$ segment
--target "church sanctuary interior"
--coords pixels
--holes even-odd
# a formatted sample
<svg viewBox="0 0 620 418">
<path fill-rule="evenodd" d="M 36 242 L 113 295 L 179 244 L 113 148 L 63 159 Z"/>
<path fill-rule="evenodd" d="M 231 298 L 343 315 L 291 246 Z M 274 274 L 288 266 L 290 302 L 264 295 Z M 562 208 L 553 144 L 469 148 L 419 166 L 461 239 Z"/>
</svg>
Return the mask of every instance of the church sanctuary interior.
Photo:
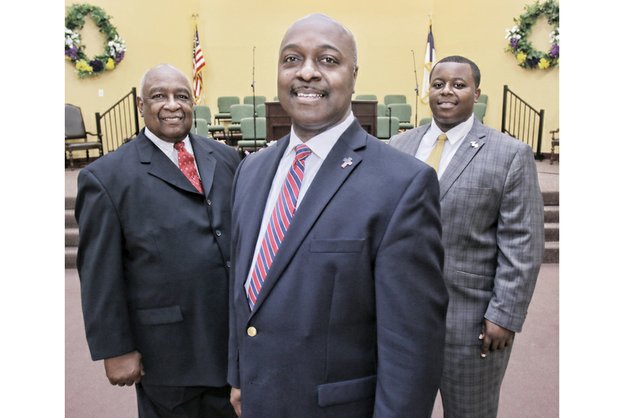
<svg viewBox="0 0 620 418">
<path fill-rule="evenodd" d="M 130 141 L 145 126 L 134 105 L 144 71 L 158 64 L 170 63 L 194 81 L 196 35 L 205 62 L 197 74 L 203 79 L 192 132 L 235 146 L 242 157 L 287 133 L 291 122 L 277 102 L 276 75 L 280 39 L 292 22 L 312 12 L 324 13 L 348 26 L 357 41 L 359 70 L 352 107 L 363 128 L 385 141 L 396 133 L 430 122 L 431 114 L 425 95 L 424 75 L 428 73 L 429 38 L 432 33 L 435 61 L 450 55 L 461 55 L 473 60 L 481 69 L 481 96 L 474 115 L 488 126 L 507 133 L 530 145 L 534 153 L 545 206 L 545 256 L 523 332 L 518 334 L 502 389 L 498 417 L 559 417 L 559 169 L 560 165 L 559 54 L 559 34 L 542 12 L 527 28 L 527 40 L 539 58 L 529 58 L 515 47 L 515 22 L 531 6 L 546 0 L 472 0 L 465 2 L 433 0 L 397 0 L 372 2 L 321 0 L 298 2 L 274 0 L 224 2 L 189 0 L 175 2 L 155 0 L 89 0 L 86 4 L 65 0 L 65 16 L 76 5 L 94 6 L 82 25 L 65 34 L 65 305 L 65 416 L 71 418 L 137 417 L 134 389 L 110 386 L 101 363 L 91 361 L 82 324 L 78 276 L 75 261 L 79 237 L 74 212 L 77 173 L 86 164 Z M 105 36 L 117 34 L 114 55 Z M 99 24 L 91 17 L 104 10 L 107 19 Z M 433 418 L 442 416 L 441 401 L 437 398 Z M 71 45 L 84 45 L 81 57 L 72 49 Z M 94 64 L 89 60 L 103 56 L 107 59 Z"/>
</svg>

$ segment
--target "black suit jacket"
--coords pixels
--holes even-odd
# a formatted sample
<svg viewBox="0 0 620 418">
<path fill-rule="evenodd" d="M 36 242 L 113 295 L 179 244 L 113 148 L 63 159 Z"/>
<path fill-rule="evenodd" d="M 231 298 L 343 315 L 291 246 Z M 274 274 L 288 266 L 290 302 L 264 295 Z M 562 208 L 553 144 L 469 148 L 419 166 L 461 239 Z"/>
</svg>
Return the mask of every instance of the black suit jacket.
<svg viewBox="0 0 620 418">
<path fill-rule="evenodd" d="M 235 170 L 239 162 L 238 154 L 230 147 L 200 136 L 189 135 L 204 188 L 204 195 L 198 193 L 177 167 L 141 132 L 137 138 L 82 169 L 78 178 L 78 191 L 75 213 L 80 227 L 80 239 L 77 264 L 81 282 L 82 302 L 87 339 L 93 360 L 113 357 L 135 350 L 141 351 L 145 373 L 143 383 L 180 386 L 196 385 L 221 386 L 226 384 L 228 284 L 230 233 L 230 191 Z"/>
</svg>

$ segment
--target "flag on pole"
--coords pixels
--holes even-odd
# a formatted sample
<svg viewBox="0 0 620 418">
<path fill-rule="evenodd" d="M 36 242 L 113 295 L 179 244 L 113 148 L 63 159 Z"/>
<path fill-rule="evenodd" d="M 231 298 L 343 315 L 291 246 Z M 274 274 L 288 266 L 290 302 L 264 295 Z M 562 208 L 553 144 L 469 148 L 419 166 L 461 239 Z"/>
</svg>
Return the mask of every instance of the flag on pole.
<svg viewBox="0 0 620 418">
<path fill-rule="evenodd" d="M 193 51 L 193 83 L 194 103 L 197 104 L 200 102 L 203 83 L 202 76 L 201 72 L 205 66 L 205 61 L 199 41 L 199 37 L 197 28 L 196 26 L 195 33 L 195 39 Z"/>
<path fill-rule="evenodd" d="M 432 32 L 432 24 L 429 24 L 429 32 L 427 38 L 427 42 L 425 56 L 424 66 L 423 81 L 423 85 L 420 99 L 424 104 L 428 104 L 430 84 L 430 75 L 432 68 L 435 63 L 436 59 L 434 40 Z"/>
</svg>

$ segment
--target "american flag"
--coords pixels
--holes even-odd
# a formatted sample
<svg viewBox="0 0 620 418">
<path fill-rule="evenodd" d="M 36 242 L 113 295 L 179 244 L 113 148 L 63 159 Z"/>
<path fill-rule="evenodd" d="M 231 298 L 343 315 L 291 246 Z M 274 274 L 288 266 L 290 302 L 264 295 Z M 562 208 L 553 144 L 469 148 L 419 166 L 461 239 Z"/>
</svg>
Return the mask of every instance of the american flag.
<svg viewBox="0 0 620 418">
<path fill-rule="evenodd" d="M 197 28 L 196 27 L 195 36 L 195 40 L 193 54 L 193 85 L 194 101 L 196 105 L 200 102 L 203 83 L 202 76 L 201 72 L 205 66 L 205 61 L 199 41 L 199 37 Z"/>
<path fill-rule="evenodd" d="M 428 104 L 429 93 L 430 87 L 430 75 L 432 68 L 435 63 L 436 59 L 434 40 L 432 32 L 432 23 L 429 26 L 429 32 L 427 38 L 427 42 L 426 49 L 424 66 L 423 85 L 420 99 L 424 104 Z"/>
</svg>

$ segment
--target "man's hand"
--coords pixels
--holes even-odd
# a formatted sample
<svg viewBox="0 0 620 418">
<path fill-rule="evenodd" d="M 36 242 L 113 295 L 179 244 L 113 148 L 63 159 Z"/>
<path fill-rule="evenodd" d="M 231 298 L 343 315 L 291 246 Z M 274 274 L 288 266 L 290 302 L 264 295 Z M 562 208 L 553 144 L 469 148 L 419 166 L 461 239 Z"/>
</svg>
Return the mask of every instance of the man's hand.
<svg viewBox="0 0 620 418">
<path fill-rule="evenodd" d="M 484 321 L 482 332 L 478 339 L 482 340 L 481 353 L 481 357 L 486 358 L 489 350 L 501 350 L 510 346 L 513 341 L 515 333 L 492 322 L 486 319 Z"/>
<path fill-rule="evenodd" d="M 141 362 L 141 355 L 138 351 L 134 351 L 120 356 L 104 359 L 104 365 L 107 377 L 112 385 L 126 386 L 130 386 L 141 381 L 142 376 L 145 374 Z"/>
<path fill-rule="evenodd" d="M 230 398 L 230 402 L 233 406 L 234 410 L 238 417 L 241 417 L 241 393 L 240 389 L 232 387 L 231 389 Z"/>
</svg>

